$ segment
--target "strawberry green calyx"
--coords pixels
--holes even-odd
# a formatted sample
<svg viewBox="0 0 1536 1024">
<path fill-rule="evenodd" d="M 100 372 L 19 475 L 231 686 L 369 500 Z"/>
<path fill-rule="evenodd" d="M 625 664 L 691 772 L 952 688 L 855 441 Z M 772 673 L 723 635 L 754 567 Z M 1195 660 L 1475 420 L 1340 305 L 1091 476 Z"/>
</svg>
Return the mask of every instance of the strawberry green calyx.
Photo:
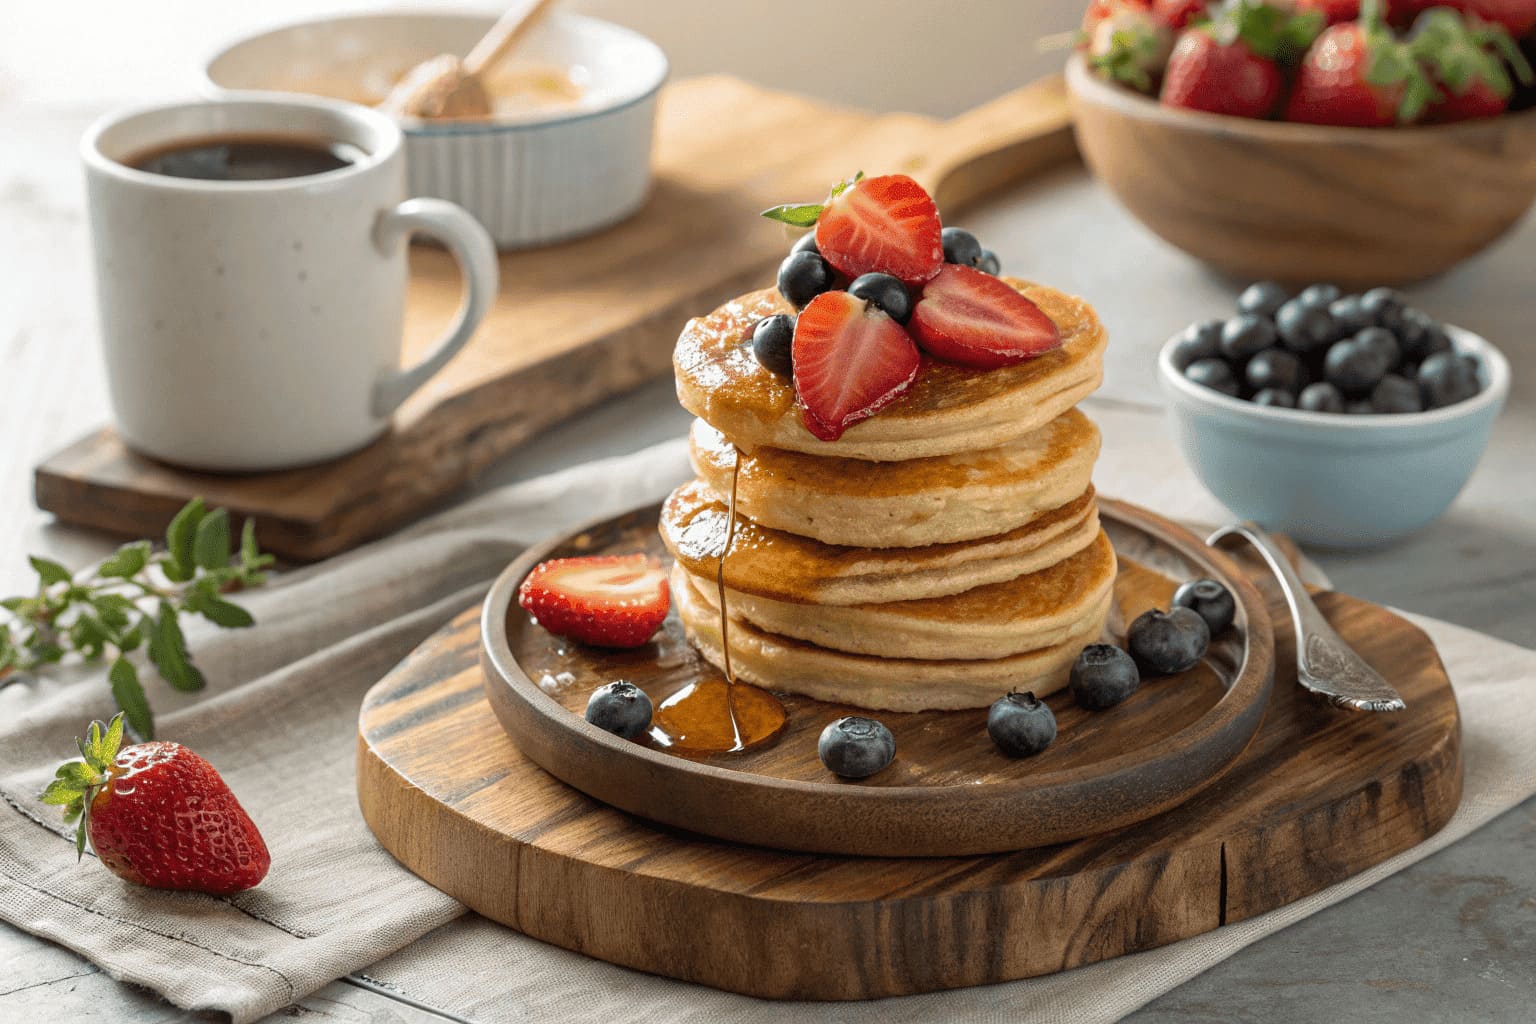
<svg viewBox="0 0 1536 1024">
<path fill-rule="evenodd" d="M 1410 124 L 1417 121 L 1439 94 L 1422 66 L 1406 44 L 1397 41 L 1390 31 L 1376 24 L 1368 23 L 1363 8 L 1360 30 L 1363 34 L 1369 62 L 1363 79 L 1370 85 L 1383 90 L 1402 89 L 1395 113 L 1398 124 Z"/>
<path fill-rule="evenodd" d="M 814 226 L 829 203 L 864 179 L 864 171 L 858 171 L 851 178 L 840 181 L 831 188 L 827 200 L 822 203 L 808 204 L 784 204 L 762 211 L 761 216 L 799 228 L 808 228 Z"/>
<path fill-rule="evenodd" d="M 1435 8 L 1425 13 L 1416 25 L 1409 49 L 1414 58 L 1422 62 L 1433 72 L 1435 79 L 1457 95 L 1462 95 L 1480 84 L 1504 99 L 1512 95 L 1514 84 L 1510 72 L 1523 84 L 1529 85 L 1533 80 L 1533 69 L 1514 40 L 1502 26 L 1484 23 L 1475 18 L 1465 19 L 1456 11 L 1446 8 Z"/>
<path fill-rule="evenodd" d="M 1218 19 L 1211 23 L 1209 30 L 1219 44 L 1228 45 L 1240 41 L 1254 54 L 1285 66 L 1292 66 L 1299 62 L 1311 45 L 1326 27 L 1326 18 L 1320 10 L 1309 9 L 1294 13 L 1262 0 L 1239 0 L 1224 10 Z"/>
<path fill-rule="evenodd" d="M 1163 42 L 1153 33 L 1127 28 L 1110 31 L 1106 51 L 1089 56 L 1089 64 L 1101 77 L 1121 83 L 1140 92 L 1149 93 L 1153 91 L 1153 77 L 1150 69 L 1156 67 L 1164 48 Z"/>
<path fill-rule="evenodd" d="M 82 857 L 87 841 L 90 811 L 94 800 L 112 781 L 114 764 L 124 736 L 124 713 L 119 713 L 107 725 L 97 720 L 90 723 L 85 738 L 76 740 L 82 759 L 68 762 L 57 769 L 55 778 L 42 793 L 40 799 L 45 804 L 64 807 L 65 822 L 76 824 L 77 861 Z"/>
</svg>

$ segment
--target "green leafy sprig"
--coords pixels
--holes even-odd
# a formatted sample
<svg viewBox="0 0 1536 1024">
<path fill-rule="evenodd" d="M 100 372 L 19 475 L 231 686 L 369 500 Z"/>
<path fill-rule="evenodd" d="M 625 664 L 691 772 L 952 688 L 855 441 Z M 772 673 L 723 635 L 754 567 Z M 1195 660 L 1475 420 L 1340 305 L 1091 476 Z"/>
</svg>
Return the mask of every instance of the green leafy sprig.
<svg viewBox="0 0 1536 1024">
<path fill-rule="evenodd" d="M 133 735 L 142 741 L 154 737 L 153 715 L 132 655 L 142 647 L 161 678 L 176 690 L 200 690 L 206 682 L 188 653 L 181 616 L 195 614 L 223 628 L 243 628 L 255 624 L 249 612 L 224 597 L 230 592 L 261 585 L 274 558 L 259 551 L 252 521 L 246 520 L 237 553 L 232 556 L 229 514 L 224 508 L 208 510 L 202 498 L 193 498 L 170 522 L 162 551 L 146 539 L 124 545 L 88 574 L 78 577 L 60 563 L 36 556 L 29 560 L 39 579 L 35 593 L 0 601 L 9 618 L 0 623 L 0 684 L 15 674 L 34 672 L 73 653 L 90 662 L 110 659 L 107 681 Z"/>
<path fill-rule="evenodd" d="M 96 720 L 91 723 L 85 738 L 76 740 L 82 759 L 62 764 L 40 798 L 43 803 L 65 807 L 65 823 L 76 825 L 77 861 L 83 854 L 87 840 L 90 811 L 95 798 L 111 782 L 113 766 L 123 739 L 125 712 L 119 712 L 108 725 Z"/>
<path fill-rule="evenodd" d="M 828 204 L 863 179 L 864 171 L 858 171 L 853 177 L 840 182 L 833 186 L 825 203 L 799 204 L 784 204 L 762 211 L 761 216 L 798 228 L 809 228 L 814 226 Z"/>
</svg>

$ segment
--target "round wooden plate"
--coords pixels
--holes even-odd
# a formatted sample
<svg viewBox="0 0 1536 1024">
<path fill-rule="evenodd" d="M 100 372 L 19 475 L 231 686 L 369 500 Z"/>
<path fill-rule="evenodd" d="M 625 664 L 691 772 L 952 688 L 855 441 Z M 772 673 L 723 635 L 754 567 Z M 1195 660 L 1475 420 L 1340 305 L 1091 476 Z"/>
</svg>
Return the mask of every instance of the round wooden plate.
<svg viewBox="0 0 1536 1024">
<path fill-rule="evenodd" d="M 1265 602 L 1235 563 L 1182 528 L 1135 506 L 1101 499 L 1101 516 L 1121 558 L 1111 632 L 1150 607 L 1167 607 L 1177 582 L 1199 575 L 1221 580 L 1237 597 L 1238 619 L 1194 670 L 1147 683 L 1130 699 L 1107 712 L 1084 712 L 1063 692 L 1049 699 L 1058 720 L 1058 740 L 1040 756 L 1019 760 L 999 754 L 985 733 L 986 710 L 875 714 L 896 734 L 897 758 L 891 767 L 865 782 L 843 782 L 824 769 L 816 755 L 816 740 L 827 722 L 860 709 L 788 695 L 789 726 L 777 741 L 760 750 L 695 760 L 605 733 L 581 717 L 594 687 L 623 677 L 644 688 L 656 703 L 713 669 L 689 645 L 674 615 L 647 648 L 617 653 L 564 642 L 533 623 L 515 603 L 516 588 L 538 561 L 572 555 L 645 551 L 667 558 L 656 531 L 658 507 L 646 508 L 532 548 L 503 572 L 485 601 L 481 626 L 485 691 L 504 728 L 524 754 L 555 777 L 606 803 L 663 824 L 730 840 L 781 849 L 866 856 L 953 856 L 1034 848 L 1105 833 L 1165 812 L 1214 782 L 1243 751 L 1261 724 L 1273 676 L 1273 637 Z"/>
</svg>

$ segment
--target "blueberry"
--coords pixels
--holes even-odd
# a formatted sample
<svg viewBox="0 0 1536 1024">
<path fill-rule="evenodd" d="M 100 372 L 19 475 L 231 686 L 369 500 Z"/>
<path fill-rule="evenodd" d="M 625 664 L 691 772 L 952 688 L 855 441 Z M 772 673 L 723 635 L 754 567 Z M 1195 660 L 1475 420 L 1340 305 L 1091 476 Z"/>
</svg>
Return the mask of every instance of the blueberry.
<svg viewBox="0 0 1536 1024">
<path fill-rule="evenodd" d="M 1244 374 L 1248 387 L 1257 392 L 1269 389 L 1285 392 L 1293 398 L 1306 382 L 1305 370 L 1300 360 L 1291 353 L 1279 348 L 1273 348 L 1258 352 L 1246 365 Z"/>
<path fill-rule="evenodd" d="M 1305 305 L 1322 307 L 1326 308 L 1334 302 L 1342 297 L 1342 290 L 1334 284 L 1320 283 L 1309 286 L 1296 297 Z"/>
<path fill-rule="evenodd" d="M 821 255 L 816 239 L 816 234 L 814 229 L 808 231 L 799 238 L 790 249 L 790 255 L 801 252 L 810 252 Z"/>
<path fill-rule="evenodd" d="M 1296 398 L 1291 392 L 1273 388 L 1265 388 L 1255 393 L 1251 400 L 1254 405 L 1292 409 L 1296 407 Z"/>
<path fill-rule="evenodd" d="M 1183 372 L 1195 360 L 1218 357 L 1220 352 L 1220 340 L 1223 323 L 1221 320 L 1209 320 L 1191 325 L 1179 334 L 1171 346 L 1170 356 L 1176 368 Z"/>
<path fill-rule="evenodd" d="M 1268 318 L 1255 314 L 1241 314 L 1226 321 L 1222 328 L 1220 343 L 1221 349 L 1226 358 L 1235 363 L 1242 363 L 1264 349 L 1274 346 L 1277 340 L 1275 325 Z"/>
<path fill-rule="evenodd" d="M 989 249 L 983 249 L 981 258 L 975 267 L 983 272 L 995 276 L 999 275 L 1001 271 L 1000 260 L 996 253 Z"/>
<path fill-rule="evenodd" d="M 1469 362 L 1460 358 L 1453 352 L 1442 352 L 1425 360 L 1419 369 L 1417 379 L 1424 407 L 1428 409 L 1440 408 L 1458 403 L 1474 397 L 1481 390 L 1475 361 Z"/>
<path fill-rule="evenodd" d="M 1190 381 L 1234 397 L 1239 396 L 1240 388 L 1231 368 L 1224 360 L 1212 358 L 1196 360 L 1185 369 L 1184 374 Z"/>
<path fill-rule="evenodd" d="M 818 253 L 806 251 L 792 253 L 780 264 L 777 280 L 778 289 L 785 299 L 797 308 L 803 308 L 818 295 L 832 288 L 835 276 L 831 267 Z"/>
<path fill-rule="evenodd" d="M 1304 304 L 1299 298 L 1283 304 L 1276 317 L 1276 329 L 1283 346 L 1301 355 L 1321 350 L 1338 336 L 1338 328 L 1326 306 Z"/>
<path fill-rule="evenodd" d="M 1050 708 L 1031 693 L 1011 692 L 993 703 L 988 713 L 987 730 L 992 740 L 1003 753 L 1011 757 L 1024 757 L 1040 753 L 1054 741 L 1057 733 L 1056 719 Z"/>
<path fill-rule="evenodd" d="M 1324 367 L 1326 380 L 1350 396 L 1366 396 L 1387 373 L 1388 365 L 1385 355 L 1379 350 L 1362 346 L 1354 339 L 1335 343 L 1327 352 Z"/>
<path fill-rule="evenodd" d="M 1335 323 L 1337 331 L 1342 335 L 1352 335 L 1366 327 L 1374 325 L 1374 319 L 1365 311 L 1360 295 L 1346 295 L 1329 304 L 1328 310 Z"/>
<path fill-rule="evenodd" d="M 1237 307 L 1240 313 L 1254 314 L 1273 318 L 1279 309 L 1290 297 L 1289 291 L 1281 285 L 1272 281 L 1261 281 L 1248 286 L 1238 298 Z"/>
<path fill-rule="evenodd" d="M 1377 411 L 1368 398 L 1351 400 L 1345 404 L 1344 412 L 1349 415 L 1373 415 Z"/>
<path fill-rule="evenodd" d="M 1231 625 L 1235 617 L 1235 599 L 1229 590 L 1218 581 L 1207 577 L 1184 582 L 1175 592 L 1172 602 L 1175 607 L 1184 607 L 1195 611 L 1205 622 L 1212 636 L 1219 634 Z"/>
<path fill-rule="evenodd" d="M 905 285 L 895 276 L 884 273 L 875 272 L 865 274 L 853 280 L 847 290 L 851 294 L 872 303 L 898 322 L 905 324 L 910 317 L 913 309 L 913 301 Z"/>
<path fill-rule="evenodd" d="M 1210 631 L 1204 618 L 1194 610 L 1186 607 L 1174 607 L 1170 612 L 1152 610 L 1144 613 L 1131 623 L 1127 636 L 1130 653 L 1142 669 L 1152 675 L 1168 675 L 1188 670 L 1206 654 L 1210 640 Z"/>
<path fill-rule="evenodd" d="M 1390 288 L 1380 287 L 1366 292 L 1361 297 L 1362 308 L 1375 325 L 1395 330 L 1399 323 L 1406 304 L 1401 294 Z"/>
<path fill-rule="evenodd" d="M 1370 397 L 1371 406 L 1379 413 L 1400 414 L 1420 412 L 1424 407 L 1417 383 L 1403 376 L 1388 373 L 1373 390 Z"/>
<path fill-rule="evenodd" d="M 1426 314 L 1414 309 L 1405 309 L 1395 333 L 1405 360 L 1420 362 L 1440 352 L 1452 350 L 1453 346 L 1447 333 L 1443 327 Z"/>
<path fill-rule="evenodd" d="M 874 775 L 889 765 L 895 755 L 895 738 L 883 723 L 864 717 L 850 716 L 834 720 L 823 729 L 818 742 L 818 755 L 827 769 L 842 778 L 861 779 Z"/>
<path fill-rule="evenodd" d="M 1079 706 L 1092 710 L 1102 710 L 1118 704 L 1138 689 L 1141 679 L 1135 660 L 1125 651 L 1113 645 L 1100 643 L 1084 647 L 1070 669 L 1069 685 L 1075 701 Z"/>
<path fill-rule="evenodd" d="M 758 321 L 754 328 L 751 341 L 754 355 L 762 366 L 779 376 L 788 377 L 792 376 L 792 345 L 796 321 L 794 317 L 787 314 L 775 314 Z"/>
<path fill-rule="evenodd" d="M 1396 368 L 1401 360 L 1401 349 L 1397 338 L 1392 332 L 1380 327 L 1369 327 L 1360 331 L 1354 338 L 1355 344 L 1369 350 L 1377 351 L 1385 361 L 1388 372 Z"/>
<path fill-rule="evenodd" d="M 947 227 L 942 229 L 941 240 L 945 262 L 975 267 L 980 263 L 984 252 L 977 238 L 967 230 L 956 227 Z"/>
<path fill-rule="evenodd" d="M 1305 411 L 1325 413 L 1342 413 L 1344 409 L 1344 401 L 1342 393 L 1333 385 L 1323 381 L 1306 386 L 1300 394 L 1297 401 L 1297 407 Z"/>
<path fill-rule="evenodd" d="M 651 698 L 631 682 L 619 680 L 600 687 L 593 691 L 585 710 L 586 721 L 623 739 L 634 739 L 647 732 L 651 724 L 653 708 Z"/>
</svg>

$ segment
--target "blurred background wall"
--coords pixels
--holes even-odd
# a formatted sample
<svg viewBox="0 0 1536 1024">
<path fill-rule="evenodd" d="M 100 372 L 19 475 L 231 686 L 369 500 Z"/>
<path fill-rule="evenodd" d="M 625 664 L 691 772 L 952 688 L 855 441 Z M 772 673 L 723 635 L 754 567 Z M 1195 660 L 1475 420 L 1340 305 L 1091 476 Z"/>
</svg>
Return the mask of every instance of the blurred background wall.
<svg viewBox="0 0 1536 1024">
<path fill-rule="evenodd" d="M 766 84 L 875 109 L 902 109 L 940 115 L 952 114 L 1030 80 L 1060 65 L 1065 55 L 1038 51 L 1038 37 L 1075 27 L 1087 0 L 567 0 L 567 7 L 629 25 L 652 37 L 670 54 L 677 76 L 724 70 Z M 100 82 L 111 82 L 122 103 L 188 93 L 196 86 L 195 72 L 204 57 L 235 34 L 335 12 L 392 9 L 500 10 L 495 0 L 327 0 L 0 0 L 0 94 L 12 99 L 46 101 L 52 105 L 100 102 Z M 155 54 L 180 53 L 179 61 L 145 61 L 140 46 L 153 36 Z M 38 46 L 37 40 L 70 38 L 70 47 Z"/>
</svg>

